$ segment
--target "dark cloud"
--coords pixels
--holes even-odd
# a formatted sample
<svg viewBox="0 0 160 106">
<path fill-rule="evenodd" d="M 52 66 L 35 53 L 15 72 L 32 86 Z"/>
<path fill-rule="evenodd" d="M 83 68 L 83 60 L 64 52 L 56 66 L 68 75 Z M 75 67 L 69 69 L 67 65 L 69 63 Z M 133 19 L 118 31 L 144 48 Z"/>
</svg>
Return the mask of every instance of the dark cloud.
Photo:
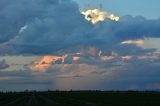
<svg viewBox="0 0 160 106">
<path fill-rule="evenodd" d="M 114 75 L 114 77 L 109 80 L 111 81 L 105 84 L 103 83 L 101 87 L 103 87 L 100 89 L 117 89 L 126 90 L 130 89 L 137 90 L 155 90 L 158 88 L 153 86 L 147 87 L 149 85 L 156 84 L 154 83 L 159 84 L 159 80 L 160 80 L 158 76 L 160 75 L 159 70 L 160 66 L 160 62 L 152 62 L 148 60 L 149 61 L 143 60 L 135 60 L 137 61 L 128 62 L 122 67 L 124 68 L 119 69 Z"/>
<path fill-rule="evenodd" d="M 28 71 L 21 70 L 17 71 L 0 71 L 0 84 L 4 86 L 0 86 L 0 90 L 3 91 L 16 91 L 33 90 L 47 90 L 52 88 L 50 87 L 53 87 L 54 82 L 53 77 L 54 79 L 54 74 L 47 73 L 43 73 L 39 72 L 39 73 Z"/>
<path fill-rule="evenodd" d="M 46 1 L 40 0 L 35 1 L 33 0 L 17 0 L 13 1 L 7 0 L 1 0 L 0 3 L 1 7 L 0 12 L 0 24 L 1 22 L 0 29 L 0 34 L 1 34 L 0 38 L 0 42 L 5 42 L 13 38 L 14 38 L 14 36 L 18 35 L 18 33 L 21 27 L 22 27 L 26 24 L 31 22 L 37 17 L 42 17 L 41 13 L 45 12 L 45 8 L 51 5 L 54 5 L 58 3 L 58 1 L 56 0 L 53 1 L 49 0 L 44 0 Z"/>
<path fill-rule="evenodd" d="M 40 0 L 15 0 L 17 1 L 2 0 L 0 3 L 2 5 L 0 11 L 1 22 L 0 29 L 0 43 L 7 43 L 0 46 L 3 50 L 2 54 L 51 54 L 56 51 L 61 50 L 72 47 L 83 46 L 96 46 L 100 48 L 112 47 L 112 46 L 117 44 L 124 40 L 133 39 L 138 39 L 146 37 L 159 37 L 160 33 L 159 31 L 160 25 L 160 19 L 154 20 L 148 20 L 141 16 L 137 17 L 127 16 L 121 17 L 120 21 L 116 22 L 108 20 L 99 23 L 93 26 L 89 21 L 88 23 L 80 13 L 78 5 L 74 2 L 70 0 L 66 1 L 67 0 L 44 0 L 46 1 Z M 23 27 L 26 26 L 26 28 Z"/>
<path fill-rule="evenodd" d="M 113 47 L 112 48 L 113 52 L 114 51 L 119 55 L 125 56 L 126 55 L 139 56 L 148 55 L 146 54 L 151 53 L 157 50 L 154 48 L 147 49 L 140 47 L 136 45 L 117 45 Z"/>
<path fill-rule="evenodd" d="M 124 18 L 123 16 L 119 22 L 119 25 L 117 26 L 116 31 L 114 31 L 119 39 L 135 39 L 139 38 L 138 39 L 146 37 L 160 37 L 160 19 L 151 19 L 149 20 L 142 16 L 138 16 L 134 17 L 130 16 L 124 16 Z"/>
</svg>

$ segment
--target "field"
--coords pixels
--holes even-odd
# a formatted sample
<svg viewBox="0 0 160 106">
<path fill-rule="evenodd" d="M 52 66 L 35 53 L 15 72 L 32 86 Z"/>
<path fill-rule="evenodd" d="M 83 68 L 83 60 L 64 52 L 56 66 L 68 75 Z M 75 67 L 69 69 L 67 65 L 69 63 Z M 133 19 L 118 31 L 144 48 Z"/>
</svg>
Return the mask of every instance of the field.
<svg viewBox="0 0 160 106">
<path fill-rule="evenodd" d="M 156 92 L 140 92 L 130 91 L 125 92 L 103 91 L 53 91 L 39 92 L 31 91 L 33 92 L 26 91 L 24 92 L 16 92 L 0 93 L 0 106 L 160 106 L 160 93 Z"/>
</svg>

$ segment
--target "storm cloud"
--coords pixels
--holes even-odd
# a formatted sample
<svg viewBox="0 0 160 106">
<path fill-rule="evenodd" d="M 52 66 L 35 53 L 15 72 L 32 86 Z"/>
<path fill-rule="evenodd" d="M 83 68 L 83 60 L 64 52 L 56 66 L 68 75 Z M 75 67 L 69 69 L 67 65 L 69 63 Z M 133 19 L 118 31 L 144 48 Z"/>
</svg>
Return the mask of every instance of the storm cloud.
<svg viewBox="0 0 160 106">
<path fill-rule="evenodd" d="M 149 20 L 144 17 L 140 16 L 135 17 L 129 16 L 124 16 L 119 18 L 121 19 L 117 22 L 108 19 L 102 22 L 100 22 L 94 25 L 86 20 L 84 16 L 80 13 L 78 5 L 74 2 L 70 0 L 44 0 L 46 1 L 40 0 L 17 0 L 15 1 L 5 0 L 0 1 L 1 6 L 0 13 L 1 22 L 0 29 L 0 47 L 4 51 L 0 54 L 51 54 L 59 50 L 62 50 L 68 48 L 73 48 L 79 46 L 95 46 L 100 48 L 112 46 L 118 44 L 123 41 L 126 40 L 142 39 L 145 37 L 160 37 L 160 19 Z"/>
</svg>

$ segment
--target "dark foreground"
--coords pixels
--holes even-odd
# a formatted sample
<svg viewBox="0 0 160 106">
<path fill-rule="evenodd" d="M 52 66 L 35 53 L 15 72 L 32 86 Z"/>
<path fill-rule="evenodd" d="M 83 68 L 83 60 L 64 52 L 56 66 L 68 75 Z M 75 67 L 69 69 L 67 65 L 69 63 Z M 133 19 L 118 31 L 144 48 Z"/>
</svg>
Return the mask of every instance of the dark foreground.
<svg viewBox="0 0 160 106">
<path fill-rule="evenodd" d="M 25 91 L 27 92 L 22 92 L 16 93 L 18 92 L 13 93 L 13 92 L 4 93 L 0 93 L 0 106 L 160 106 L 160 93 L 156 92 L 130 92 L 122 92 L 102 91 L 67 91 L 57 91 L 37 92 L 29 92 Z"/>
</svg>

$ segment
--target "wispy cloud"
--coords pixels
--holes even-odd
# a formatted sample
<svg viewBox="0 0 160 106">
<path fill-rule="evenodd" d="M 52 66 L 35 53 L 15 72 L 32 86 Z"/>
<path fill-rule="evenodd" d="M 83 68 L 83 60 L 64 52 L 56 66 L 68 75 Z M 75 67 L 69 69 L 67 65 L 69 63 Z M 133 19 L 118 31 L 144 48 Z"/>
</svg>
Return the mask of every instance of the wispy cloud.
<svg viewBox="0 0 160 106">
<path fill-rule="evenodd" d="M 137 40 L 129 40 L 121 42 L 121 44 L 130 44 L 143 45 L 144 44 L 144 40 L 139 39 Z"/>
</svg>

